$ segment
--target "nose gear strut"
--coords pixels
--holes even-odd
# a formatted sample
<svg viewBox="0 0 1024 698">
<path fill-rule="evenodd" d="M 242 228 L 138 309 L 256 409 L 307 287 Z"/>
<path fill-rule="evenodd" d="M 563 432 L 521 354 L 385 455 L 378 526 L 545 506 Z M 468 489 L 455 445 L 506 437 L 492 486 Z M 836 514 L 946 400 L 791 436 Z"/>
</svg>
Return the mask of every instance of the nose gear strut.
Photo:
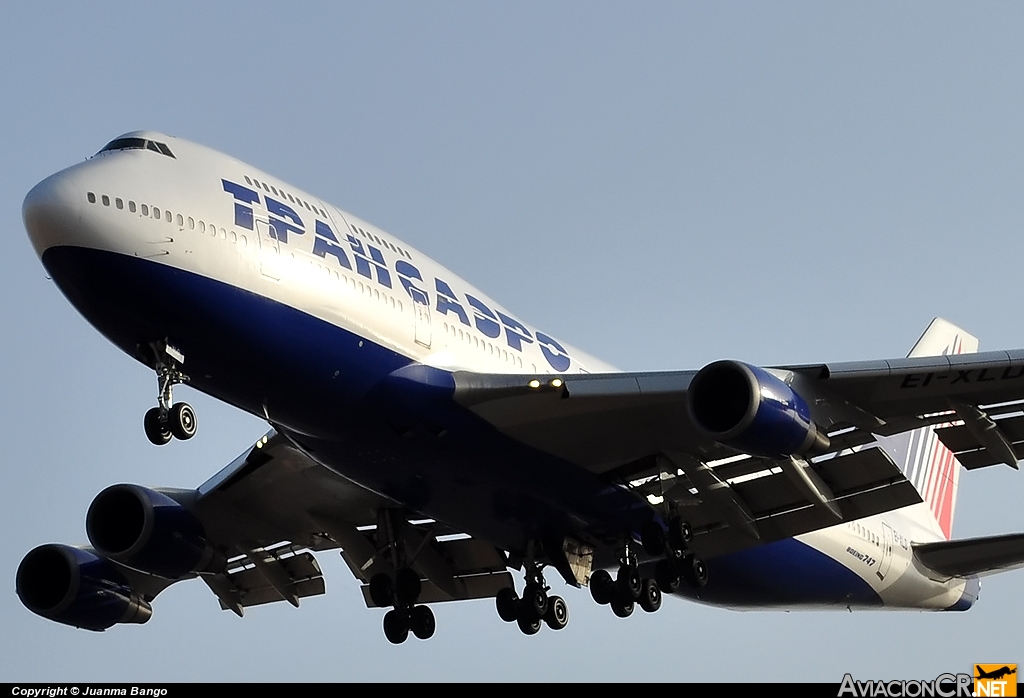
<svg viewBox="0 0 1024 698">
<path fill-rule="evenodd" d="M 140 358 L 156 371 L 158 382 L 158 406 L 147 411 L 144 418 L 144 429 L 147 437 L 154 445 L 164 445 L 174 438 L 185 440 L 192 438 L 197 431 L 197 419 L 193 408 L 186 402 L 173 403 L 173 385 L 187 383 L 190 379 L 181 369 L 184 362 L 184 354 L 162 340 L 140 348 Z"/>
</svg>

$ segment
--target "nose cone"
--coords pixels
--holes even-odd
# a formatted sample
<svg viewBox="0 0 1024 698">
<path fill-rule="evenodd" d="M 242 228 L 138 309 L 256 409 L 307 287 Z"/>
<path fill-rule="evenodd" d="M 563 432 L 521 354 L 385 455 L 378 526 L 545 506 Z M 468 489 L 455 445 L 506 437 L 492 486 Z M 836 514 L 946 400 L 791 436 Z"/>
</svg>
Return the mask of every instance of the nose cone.
<svg viewBox="0 0 1024 698">
<path fill-rule="evenodd" d="M 27 195 L 23 204 L 23 220 L 33 246 L 40 258 L 49 247 L 65 244 L 71 244 L 76 230 L 80 224 L 81 211 L 85 194 L 72 184 L 71 176 L 65 171 L 54 174 L 37 184 Z"/>
</svg>

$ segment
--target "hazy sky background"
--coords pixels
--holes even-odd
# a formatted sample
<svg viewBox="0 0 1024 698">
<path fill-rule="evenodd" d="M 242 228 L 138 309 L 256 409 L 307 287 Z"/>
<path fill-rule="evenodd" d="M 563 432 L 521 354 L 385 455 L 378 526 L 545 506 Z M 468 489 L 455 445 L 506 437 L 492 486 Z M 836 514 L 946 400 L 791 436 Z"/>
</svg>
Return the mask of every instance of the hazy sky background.
<svg viewBox="0 0 1024 698">
<path fill-rule="evenodd" d="M 934 315 L 942 315 L 981 337 L 983 349 L 1024 347 L 1020 294 L 1024 239 L 1024 7 L 1018 3 L 480 3 L 12 3 L 5 6 L 0 54 L 0 279 L 0 437 L 3 445 L 0 568 L 0 681 L 549 680 L 839 680 L 846 671 L 858 678 L 928 678 L 983 662 L 1023 662 L 1024 571 L 984 579 L 980 603 L 966 614 L 867 612 L 739 613 L 668 599 L 659 613 L 621 620 L 582 592 L 554 585 L 570 604 L 569 628 L 528 637 L 498 619 L 490 600 L 436 606 L 435 638 L 392 647 L 381 634 L 382 611 L 364 608 L 357 584 L 336 554 L 320 555 L 329 592 L 294 609 L 285 603 L 251 609 L 243 620 L 223 611 L 201 581 L 176 584 L 156 600 L 151 622 L 93 634 L 46 621 L 23 609 L 14 592 L 15 569 L 24 553 L 42 542 L 85 542 L 85 513 L 95 493 L 115 482 L 194 488 L 262 434 L 265 424 L 185 388 L 179 392 L 199 410 L 199 435 L 156 449 L 143 436 L 142 415 L 156 398 L 156 379 L 92 329 L 47 279 L 21 224 L 21 199 L 38 180 L 91 154 L 122 131 L 158 129 L 225 151 L 372 222 L 444 263 L 537 326 L 625 369 L 694 368 L 725 356 L 765 364 L 892 357 L 905 354 Z M 954 534 L 967 537 L 1024 530 L 1024 474 L 999 467 L 963 475 Z"/>
</svg>

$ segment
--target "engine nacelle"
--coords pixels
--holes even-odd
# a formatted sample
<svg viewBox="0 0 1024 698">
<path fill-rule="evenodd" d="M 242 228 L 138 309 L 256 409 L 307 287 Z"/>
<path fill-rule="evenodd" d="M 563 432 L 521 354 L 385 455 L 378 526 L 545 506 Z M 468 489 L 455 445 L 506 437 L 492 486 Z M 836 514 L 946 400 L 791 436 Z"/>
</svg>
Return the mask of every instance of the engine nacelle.
<svg viewBox="0 0 1024 698">
<path fill-rule="evenodd" d="M 152 615 L 151 606 L 133 591 L 128 581 L 115 565 L 91 551 L 60 544 L 47 544 L 35 548 L 26 555 L 19 566 L 16 578 L 16 591 L 23 604 L 31 611 L 50 620 L 85 629 L 100 631 L 119 623 L 145 623 Z"/>
<path fill-rule="evenodd" d="M 811 419 L 809 406 L 788 384 L 761 368 L 736 361 L 727 360 L 711 363 L 699 371 L 691 381 L 687 395 L 690 413 L 697 426 L 716 441 L 754 455 L 774 457 L 823 452 L 829 447 L 828 436 L 819 431 Z"/>
<path fill-rule="evenodd" d="M 182 505 L 164 494 L 141 486 L 122 484 L 108 487 L 96 496 L 89 508 L 86 520 L 86 527 L 89 540 L 99 553 L 106 557 L 133 568 L 169 579 L 179 579 L 193 572 L 208 568 L 215 554 L 207 544 L 205 532 L 201 522 Z"/>
</svg>

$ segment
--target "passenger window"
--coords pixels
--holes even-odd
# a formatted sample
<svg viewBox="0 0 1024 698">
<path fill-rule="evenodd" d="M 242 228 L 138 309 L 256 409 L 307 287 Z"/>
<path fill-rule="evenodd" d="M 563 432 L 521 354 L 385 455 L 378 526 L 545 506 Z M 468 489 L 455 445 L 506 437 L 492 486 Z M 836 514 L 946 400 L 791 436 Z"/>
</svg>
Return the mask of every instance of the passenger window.
<svg viewBox="0 0 1024 698">
<path fill-rule="evenodd" d="M 160 219 L 161 215 L 160 209 L 156 207 L 153 207 L 153 214 L 154 218 L 159 219 Z"/>
<path fill-rule="evenodd" d="M 123 210 L 124 206 L 123 200 L 119 198 L 116 198 L 115 201 L 116 208 L 121 209 Z"/>
<path fill-rule="evenodd" d="M 244 178 L 247 184 L 251 185 L 252 183 L 249 177 L 248 176 L 244 176 Z"/>
<path fill-rule="evenodd" d="M 169 223 L 173 222 L 172 221 L 172 213 L 169 211 L 165 211 L 165 221 Z"/>
<path fill-rule="evenodd" d="M 140 210 L 142 214 L 142 215 L 147 216 L 149 215 L 149 209 L 148 205 L 144 204 L 141 204 Z"/>
<path fill-rule="evenodd" d="M 108 196 L 106 195 L 102 195 L 101 200 L 103 205 L 105 206 L 109 206 L 110 204 L 110 200 Z"/>
<path fill-rule="evenodd" d="M 177 224 L 179 227 L 183 227 L 184 223 L 182 214 L 178 214 L 177 217 Z"/>
<path fill-rule="evenodd" d="M 232 243 L 237 243 L 237 236 L 235 232 L 231 231 L 230 235 Z"/>
<path fill-rule="evenodd" d="M 240 238 L 242 246 L 245 247 L 247 246 L 247 239 L 245 235 L 241 235 Z"/>
<path fill-rule="evenodd" d="M 133 201 L 129 201 L 129 211 L 134 213 L 135 211 L 136 213 L 136 203 Z"/>
<path fill-rule="evenodd" d="M 201 220 L 199 222 L 199 228 L 200 232 L 205 233 L 205 228 L 206 228 L 205 224 L 206 223 Z"/>
<path fill-rule="evenodd" d="M 87 195 L 87 199 L 89 203 L 96 203 L 96 197 L 94 193 L 92 192 L 88 192 Z"/>
<path fill-rule="evenodd" d="M 222 240 L 226 240 L 227 238 L 225 229 L 221 228 L 220 229 L 220 237 Z"/>
<path fill-rule="evenodd" d="M 195 222 L 193 218 L 189 216 L 188 221 L 188 225 L 189 229 L 194 229 L 195 227 Z"/>
</svg>

